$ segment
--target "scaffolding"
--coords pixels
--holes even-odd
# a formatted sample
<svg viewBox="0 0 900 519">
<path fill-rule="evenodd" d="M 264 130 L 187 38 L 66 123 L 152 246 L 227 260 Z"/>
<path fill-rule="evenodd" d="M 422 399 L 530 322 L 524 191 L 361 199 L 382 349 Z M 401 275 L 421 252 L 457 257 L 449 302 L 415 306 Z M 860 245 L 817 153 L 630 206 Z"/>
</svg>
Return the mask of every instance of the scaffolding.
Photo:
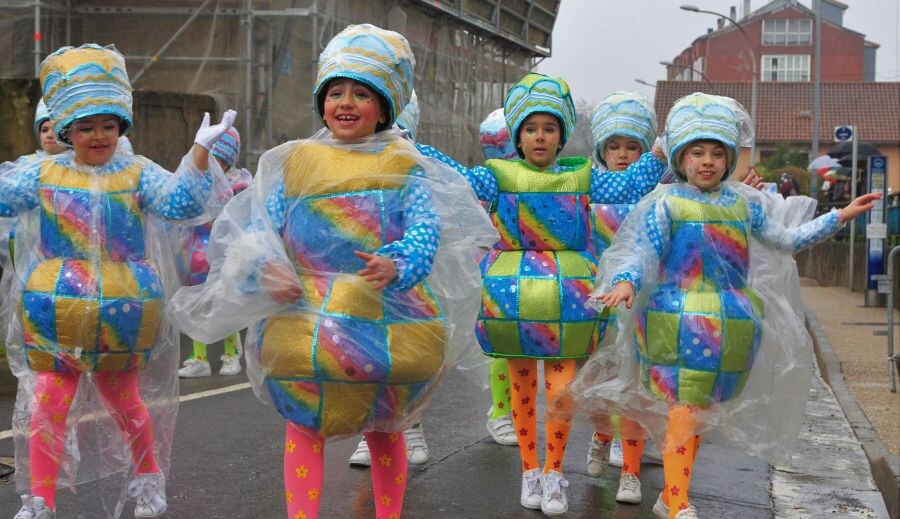
<svg viewBox="0 0 900 519">
<path fill-rule="evenodd" d="M 349 24 L 367 22 L 405 34 L 416 56 L 416 88 L 421 109 L 420 140 L 445 150 L 464 162 L 475 163 L 482 159 L 477 137 L 478 124 L 489 112 L 501 106 L 507 88 L 551 52 L 551 35 L 560 0 L 139 0 L 0 0 L 0 77 L 35 77 L 42 58 L 57 47 L 91 42 L 115 45 L 124 54 L 134 88 L 211 95 L 219 108 L 238 107 L 240 114 L 238 125 L 244 140 L 245 162 L 253 166 L 262 152 L 284 141 L 308 135 L 321 127 L 311 95 L 318 55 L 332 36 Z"/>
</svg>

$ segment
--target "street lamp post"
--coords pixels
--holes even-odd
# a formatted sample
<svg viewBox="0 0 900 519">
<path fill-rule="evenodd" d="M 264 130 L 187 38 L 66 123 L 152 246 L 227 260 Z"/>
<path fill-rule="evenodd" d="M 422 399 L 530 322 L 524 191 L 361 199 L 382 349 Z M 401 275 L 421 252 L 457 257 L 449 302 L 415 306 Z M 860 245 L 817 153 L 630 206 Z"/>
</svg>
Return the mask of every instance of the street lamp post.
<svg viewBox="0 0 900 519">
<path fill-rule="evenodd" d="M 757 59 L 753 41 L 739 23 L 732 18 L 723 14 L 714 11 L 702 10 L 695 6 L 691 5 L 681 5 L 680 9 L 687 11 L 693 12 L 710 14 L 728 20 L 740 31 L 747 41 L 751 55 L 752 63 L 751 107 L 751 119 L 754 129 L 753 137 L 751 145 L 750 157 L 751 165 L 755 162 L 756 147 L 757 117 L 757 113 L 756 109 L 757 103 L 757 86 L 758 78 Z"/>
<path fill-rule="evenodd" d="M 680 67 L 682 70 L 687 69 L 691 70 L 692 72 L 696 72 L 707 84 L 711 84 L 711 82 L 707 76 L 701 71 L 696 69 L 691 66 L 683 66 L 677 65 L 670 61 L 659 61 L 660 64 L 666 67 Z"/>
<path fill-rule="evenodd" d="M 633 80 L 638 83 L 655 89 L 657 85 L 648 82 L 644 80 L 638 78 Z"/>
</svg>

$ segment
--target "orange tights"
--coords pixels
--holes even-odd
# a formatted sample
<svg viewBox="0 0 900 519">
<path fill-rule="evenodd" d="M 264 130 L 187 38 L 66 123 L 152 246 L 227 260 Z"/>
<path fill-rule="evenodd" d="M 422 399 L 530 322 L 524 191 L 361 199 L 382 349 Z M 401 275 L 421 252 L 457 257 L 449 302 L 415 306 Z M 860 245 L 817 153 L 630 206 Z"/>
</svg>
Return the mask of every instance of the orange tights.
<svg viewBox="0 0 900 519">
<path fill-rule="evenodd" d="M 643 430 L 639 424 L 620 416 L 619 424 L 622 440 L 622 446 L 623 462 L 621 474 L 631 474 L 636 477 L 640 477 L 640 461 L 644 451 L 645 445 L 645 435 Z M 605 430 L 609 430 L 613 426 L 607 416 L 599 419 L 595 418 L 595 426 L 599 425 Z M 607 443 L 613 440 L 612 436 L 599 432 L 595 432 L 594 437 L 599 441 Z"/>
<path fill-rule="evenodd" d="M 669 508 L 669 518 L 673 519 L 677 512 L 688 507 L 689 502 L 688 495 L 692 470 L 701 441 L 699 436 L 694 434 L 696 427 L 696 411 L 692 407 L 684 405 L 674 405 L 669 409 L 668 425 L 663 452 L 665 483 L 663 491 L 663 500 Z"/>
<path fill-rule="evenodd" d="M 537 427 L 536 404 L 538 389 L 538 371 L 537 360 L 529 359 L 509 359 L 508 364 L 512 389 L 511 396 L 512 416 L 518 439 L 523 472 L 540 467 L 537 449 Z M 547 360 L 544 365 L 544 382 L 548 407 L 555 405 L 557 412 L 565 413 L 572 410 L 572 398 L 565 392 L 565 388 L 575 377 L 575 360 Z M 543 472 L 555 471 L 562 472 L 563 460 L 572 421 L 552 421 L 547 418 L 546 423 L 546 460 Z"/>
</svg>

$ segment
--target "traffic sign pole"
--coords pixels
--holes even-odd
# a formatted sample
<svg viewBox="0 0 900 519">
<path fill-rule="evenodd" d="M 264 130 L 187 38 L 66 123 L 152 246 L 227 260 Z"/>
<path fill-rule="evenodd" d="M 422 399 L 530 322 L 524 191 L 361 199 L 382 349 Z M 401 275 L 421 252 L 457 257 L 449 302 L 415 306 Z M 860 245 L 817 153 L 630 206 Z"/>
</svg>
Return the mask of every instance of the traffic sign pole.
<svg viewBox="0 0 900 519">
<path fill-rule="evenodd" d="M 882 294 L 878 291 L 878 281 L 884 273 L 884 256 L 887 232 L 887 156 L 869 156 L 868 161 L 868 192 L 873 193 L 882 193 L 882 199 L 874 201 L 874 206 L 868 215 L 868 223 L 866 228 L 867 244 L 867 265 L 866 274 L 867 284 L 865 294 L 865 306 L 884 306 Z"/>
<path fill-rule="evenodd" d="M 852 137 L 852 158 L 851 201 L 856 199 L 857 195 L 857 190 L 858 170 L 857 166 L 858 144 L 858 132 L 856 126 L 851 126 Z M 853 289 L 854 271 L 854 258 L 856 230 L 856 217 L 850 221 L 849 273 L 849 287 L 852 292 Z"/>
</svg>

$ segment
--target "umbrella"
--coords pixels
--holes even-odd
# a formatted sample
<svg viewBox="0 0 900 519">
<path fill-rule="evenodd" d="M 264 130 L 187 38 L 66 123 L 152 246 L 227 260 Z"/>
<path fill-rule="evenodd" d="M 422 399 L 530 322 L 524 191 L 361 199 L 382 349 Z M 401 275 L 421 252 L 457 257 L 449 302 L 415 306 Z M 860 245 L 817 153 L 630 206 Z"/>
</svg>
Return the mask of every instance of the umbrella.
<svg viewBox="0 0 900 519">
<path fill-rule="evenodd" d="M 842 141 L 831 148 L 827 154 L 832 157 L 838 158 L 852 154 L 852 141 Z M 857 142 L 857 151 L 858 157 L 863 158 L 874 155 L 881 155 L 881 153 L 875 145 L 867 142 Z"/>
<path fill-rule="evenodd" d="M 806 168 L 809 170 L 819 170 L 823 168 L 831 169 L 830 168 L 839 166 L 839 163 L 837 159 L 828 155 L 823 155 L 813 159 Z"/>
</svg>

